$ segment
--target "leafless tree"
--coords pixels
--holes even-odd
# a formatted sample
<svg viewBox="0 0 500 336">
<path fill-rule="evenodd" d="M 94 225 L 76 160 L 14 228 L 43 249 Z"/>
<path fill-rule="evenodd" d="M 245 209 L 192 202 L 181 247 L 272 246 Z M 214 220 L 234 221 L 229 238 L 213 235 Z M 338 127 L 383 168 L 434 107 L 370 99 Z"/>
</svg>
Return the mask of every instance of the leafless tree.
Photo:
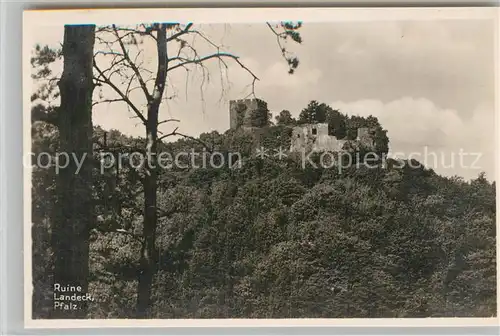
<svg viewBox="0 0 500 336">
<path fill-rule="evenodd" d="M 158 217 L 167 215 L 157 208 L 157 159 L 158 143 L 169 136 L 185 136 L 175 128 L 171 133 L 159 135 L 158 125 L 176 121 L 172 119 L 159 120 L 159 109 L 162 101 L 171 98 L 165 95 L 169 77 L 173 72 L 183 70 L 188 72 L 194 69 L 202 72 L 203 78 L 209 74 L 206 63 L 215 61 L 219 63 L 221 73 L 229 68 L 228 62 L 234 62 L 249 76 L 251 95 L 255 96 L 255 85 L 259 78 L 235 54 L 225 51 L 192 23 L 184 24 L 157 23 L 149 25 L 143 24 L 132 27 L 119 27 L 115 25 L 100 27 L 97 31 L 96 39 L 102 48 L 94 53 L 95 84 L 106 86 L 114 92 L 114 98 L 104 98 L 94 103 L 108 103 L 123 102 L 145 128 L 147 167 L 143 178 L 144 198 L 144 221 L 137 294 L 137 318 L 146 318 L 151 304 L 151 287 L 157 264 L 155 248 L 155 240 Z M 276 36 L 282 54 L 290 68 L 290 74 L 298 65 L 298 59 L 287 52 L 282 43 L 287 37 L 300 44 L 300 36 L 296 30 L 300 28 L 300 24 L 283 23 L 267 24 Z M 145 66 L 143 44 L 152 42 L 156 47 L 156 69 L 152 71 Z M 201 54 L 198 47 L 192 42 L 194 36 L 212 51 L 206 54 Z M 142 93 L 143 104 L 132 98 L 132 93 L 137 90 Z"/>
</svg>

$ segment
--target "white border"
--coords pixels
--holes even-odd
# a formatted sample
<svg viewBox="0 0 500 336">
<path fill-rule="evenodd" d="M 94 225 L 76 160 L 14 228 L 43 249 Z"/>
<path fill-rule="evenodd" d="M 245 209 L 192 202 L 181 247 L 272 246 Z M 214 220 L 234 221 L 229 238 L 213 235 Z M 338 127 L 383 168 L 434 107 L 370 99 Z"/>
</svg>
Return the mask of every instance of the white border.
<svg viewBox="0 0 500 336">
<path fill-rule="evenodd" d="M 151 22 L 168 20 L 176 22 L 221 23 L 220 18 L 224 18 L 224 23 L 243 23 L 286 20 L 312 22 L 347 21 L 431 20 L 466 19 L 494 19 L 497 26 L 495 40 L 496 44 L 495 55 L 498 59 L 498 48 L 500 44 L 499 23 L 500 8 L 269 8 L 261 9 L 257 8 L 241 9 L 229 8 L 165 9 L 156 8 L 152 9 L 113 9 L 24 11 L 23 16 L 23 147 L 24 153 L 31 152 L 30 111 L 30 100 L 32 81 L 30 75 L 30 53 L 32 46 L 28 33 L 32 29 L 37 26 L 73 24 L 108 24 L 112 23 L 123 24 L 142 22 Z M 44 320 L 35 320 L 31 319 L 32 305 L 32 257 L 31 234 L 31 169 L 28 165 L 24 170 L 24 319 L 26 328 L 149 327 L 188 327 L 192 328 L 213 327 L 383 327 L 391 326 L 410 327 L 451 327 L 500 326 L 499 316 L 490 318 L 427 318 L 395 319 L 162 319 L 136 320 L 132 319 Z M 499 111 L 500 102 L 496 95 L 496 142 L 498 146 L 500 138 L 498 134 L 500 120 Z M 500 207 L 498 179 L 499 175 L 498 153 L 496 157 L 497 209 Z M 496 93 L 500 87 L 500 80 L 498 62 L 496 62 L 495 77 Z M 497 271 L 500 264 L 500 254 L 497 243 Z M 500 229 L 499 220 L 497 215 L 497 242 Z M 497 313 L 500 309 L 500 302 L 497 295 Z M 497 294 L 500 282 L 497 273 Z"/>
</svg>

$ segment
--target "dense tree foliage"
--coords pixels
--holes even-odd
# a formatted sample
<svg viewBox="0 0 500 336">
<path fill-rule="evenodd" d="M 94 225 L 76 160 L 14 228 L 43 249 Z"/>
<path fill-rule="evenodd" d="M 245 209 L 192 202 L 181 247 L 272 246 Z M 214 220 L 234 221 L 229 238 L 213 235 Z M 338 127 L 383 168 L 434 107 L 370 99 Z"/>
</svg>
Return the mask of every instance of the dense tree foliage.
<svg viewBox="0 0 500 336">
<path fill-rule="evenodd" d="M 326 121 L 327 111 L 332 109 L 322 102 L 321 104 L 314 100 L 312 100 L 307 107 L 302 110 L 299 116 L 299 123 L 322 123 Z"/>
<path fill-rule="evenodd" d="M 184 318 L 405 317 L 496 316 L 495 186 L 482 175 L 472 181 L 443 177 L 428 169 L 391 160 L 376 168 L 356 166 L 343 169 L 302 167 L 298 157 L 291 155 L 284 159 L 254 157 L 255 147 L 279 148 L 289 142 L 290 126 L 278 125 L 251 132 L 206 133 L 195 139 L 185 139 L 160 145 L 159 151 L 168 153 L 213 151 L 222 153 L 241 152 L 241 167 L 203 168 L 173 166 L 159 171 L 158 206 L 161 210 L 156 240 L 158 269 L 152 284 L 152 318 Z M 92 231 L 90 261 L 91 276 L 90 289 L 96 300 L 89 309 L 89 318 L 133 317 L 134 313 L 141 241 L 143 197 L 140 180 L 142 172 L 125 164 L 120 169 L 110 168 L 101 174 L 96 170 L 94 188 L 96 210 L 103 218 Z M 36 233 L 35 256 L 35 304 L 37 316 L 43 316 L 52 302 L 42 295 L 50 274 L 50 249 L 45 238 L 51 229 L 48 214 L 53 203 L 54 173 L 49 169 L 35 169 L 34 174 L 34 229 Z M 146 139 L 126 137 L 117 131 L 106 132 L 107 148 L 126 153 L 134 148 L 143 148 Z M 34 148 L 55 151 L 56 132 L 42 122 L 35 130 Z M 355 118 L 346 121 L 346 125 L 378 123 L 375 118 Z M 97 158 L 105 132 L 97 127 L 94 132 Z"/>
<path fill-rule="evenodd" d="M 260 99 L 257 99 L 257 109 L 251 111 L 251 119 L 252 125 L 250 126 L 257 127 L 262 127 L 269 126 L 270 124 L 271 114 L 267 106 L 266 102 Z"/>
<path fill-rule="evenodd" d="M 276 124 L 279 125 L 293 125 L 297 122 L 296 121 L 292 116 L 290 111 L 286 110 L 282 110 L 275 118 L 276 120 Z"/>
</svg>

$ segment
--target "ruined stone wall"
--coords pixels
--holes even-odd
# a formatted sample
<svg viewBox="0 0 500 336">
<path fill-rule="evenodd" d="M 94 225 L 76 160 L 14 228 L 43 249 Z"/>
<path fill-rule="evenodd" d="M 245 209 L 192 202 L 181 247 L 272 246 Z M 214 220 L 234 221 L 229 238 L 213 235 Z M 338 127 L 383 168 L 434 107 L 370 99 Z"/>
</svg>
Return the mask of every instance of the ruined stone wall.
<svg viewBox="0 0 500 336">
<path fill-rule="evenodd" d="M 347 140 L 340 140 L 333 136 L 326 135 L 326 136 L 322 135 L 317 138 L 313 146 L 313 151 L 328 151 L 337 152 L 341 151 L 343 146 Z"/>
<path fill-rule="evenodd" d="M 312 151 L 319 152 L 324 151 L 339 152 L 343 150 L 345 145 L 349 142 L 350 146 L 357 147 L 359 143 L 368 148 L 373 145 L 373 139 L 368 128 L 358 128 L 358 137 L 356 141 L 352 141 L 341 139 L 337 139 L 336 136 L 329 135 L 328 130 L 328 123 L 321 123 L 319 124 L 307 124 L 294 127 L 292 131 L 290 151 L 300 151 L 304 150 L 307 152 Z"/>
<path fill-rule="evenodd" d="M 328 134 L 328 124 L 324 123 L 319 124 L 308 124 L 295 127 L 292 129 L 291 145 L 290 151 L 298 151 L 305 150 L 306 152 L 311 151 L 340 151 L 347 140 L 340 140 L 333 136 Z"/>
</svg>

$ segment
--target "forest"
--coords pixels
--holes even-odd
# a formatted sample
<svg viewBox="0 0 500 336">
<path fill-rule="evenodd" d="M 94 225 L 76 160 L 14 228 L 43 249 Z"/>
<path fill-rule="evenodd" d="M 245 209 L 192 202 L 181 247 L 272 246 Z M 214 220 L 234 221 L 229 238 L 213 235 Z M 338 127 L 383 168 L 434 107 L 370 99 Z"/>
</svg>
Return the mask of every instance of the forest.
<svg viewBox="0 0 500 336">
<path fill-rule="evenodd" d="M 64 71 L 58 87 L 48 83 L 32 96 L 32 150 L 33 154 L 48 153 L 53 160 L 60 151 L 83 151 L 90 154 L 81 174 L 57 171 L 54 165 L 32 166 L 33 318 L 282 318 L 496 317 L 496 182 L 488 180 L 484 173 L 469 181 L 457 176 L 445 177 L 426 167 L 390 159 L 373 169 L 359 164 L 341 170 L 301 165 L 297 156 L 289 155 L 281 160 L 255 156 L 255 149 L 261 146 L 272 149 L 289 146 L 292 125 L 326 121 L 333 136 L 353 138 L 357 127 L 368 126 L 375 130 L 375 153 L 388 153 L 390 138 L 376 117 L 349 116 L 323 103 L 313 101 L 301 111 L 296 120 L 288 110 L 273 114 L 264 106 L 264 123 L 258 131 L 227 130 L 224 134 L 214 131 L 195 137 L 172 131 L 179 138 L 170 142 L 167 135 L 156 134 L 159 121 L 154 92 L 165 85 L 155 77 L 152 91 L 148 89 L 121 40 L 131 30 L 109 27 L 100 29 L 74 26 L 66 29 L 62 51 L 37 46 L 32 62 L 35 80 L 45 80 L 53 75 L 46 65 L 62 58 L 69 63 L 89 55 L 79 49 L 100 34 L 118 34 L 115 41 L 122 61 L 110 65 L 128 64 L 127 70 L 149 98 L 146 115 L 115 88 L 119 99 L 144 118 L 145 137 L 132 137 L 115 130 L 105 130 L 91 122 L 92 94 L 85 96 L 80 86 L 76 101 L 70 75 Z M 173 167 L 169 169 L 143 169 L 127 164 L 100 171 L 101 153 L 146 153 L 152 148 L 157 153 L 202 152 L 241 153 L 243 160 L 239 167 Z M 82 285 L 96 299 L 76 313 L 54 311 L 53 285 L 62 282 Z M 160 53 L 163 41 L 188 34 L 192 26 L 157 25 L 136 27 L 139 36 L 154 36 Z M 299 26 L 286 23 L 271 28 L 271 34 L 300 43 Z M 88 80 L 114 87 L 111 78 L 97 65 Z M 183 67 L 200 61 L 205 57 L 195 54 L 192 61 L 181 55 Z M 292 74 L 299 61 L 284 52 Z M 60 97 L 60 106 L 50 107 L 39 102 Z M 92 72 L 92 67 L 81 66 L 80 74 Z"/>
</svg>

